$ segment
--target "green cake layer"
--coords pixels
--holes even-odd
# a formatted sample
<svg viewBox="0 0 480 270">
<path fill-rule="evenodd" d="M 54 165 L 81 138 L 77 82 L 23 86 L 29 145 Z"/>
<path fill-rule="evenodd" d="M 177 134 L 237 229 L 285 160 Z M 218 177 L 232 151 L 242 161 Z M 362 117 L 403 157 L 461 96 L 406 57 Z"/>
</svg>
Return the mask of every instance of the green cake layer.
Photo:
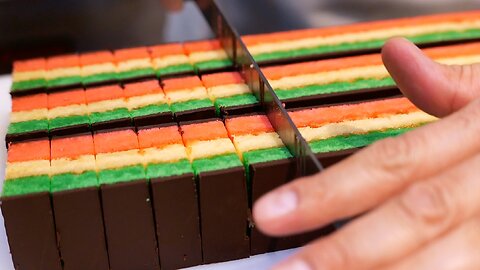
<svg viewBox="0 0 480 270">
<path fill-rule="evenodd" d="M 175 65 L 162 68 L 156 70 L 156 73 L 158 77 L 165 76 L 165 75 L 181 73 L 192 72 L 194 71 L 194 69 L 193 65 L 189 64 L 182 64 L 178 65 Z"/>
<path fill-rule="evenodd" d="M 292 155 L 286 147 L 278 147 L 280 148 L 276 148 L 262 149 L 250 151 L 243 153 L 243 160 L 246 166 L 257 163 L 286 159 L 293 157 Z"/>
<path fill-rule="evenodd" d="M 309 143 L 314 153 L 323 153 L 332 152 L 349 149 L 363 147 L 371 144 L 379 140 L 389 137 L 397 136 L 409 131 L 414 128 L 404 128 L 402 129 L 391 129 L 383 131 L 375 131 L 365 134 L 358 134 L 346 136 L 339 136 L 317 141 L 311 142 Z"/>
<path fill-rule="evenodd" d="M 155 70 L 154 72 L 153 68 L 145 68 L 143 69 L 136 69 L 128 71 L 121 72 L 117 73 L 117 78 L 122 80 L 139 77 L 154 76 L 155 74 Z"/>
<path fill-rule="evenodd" d="M 31 89 L 42 88 L 46 87 L 47 83 L 45 79 L 37 79 L 33 80 L 29 80 L 23 81 L 13 82 L 11 91 L 14 92 L 26 90 Z"/>
<path fill-rule="evenodd" d="M 90 114 L 90 122 L 92 123 L 96 123 L 114 120 L 120 119 L 129 118 L 131 117 L 129 112 L 128 109 L 124 108 L 119 108 L 114 110 L 103 112 L 97 112 Z"/>
<path fill-rule="evenodd" d="M 107 81 L 113 81 L 117 80 L 117 74 L 113 72 L 109 72 L 111 73 L 100 73 L 92 75 L 86 76 L 87 77 L 82 77 L 82 83 L 85 84 L 90 84 Z"/>
<path fill-rule="evenodd" d="M 160 178 L 174 176 L 182 175 L 188 173 L 193 173 L 192 166 L 188 160 L 185 159 L 180 161 L 171 163 L 167 163 L 151 164 L 147 165 L 146 170 L 146 174 L 148 179 Z"/>
<path fill-rule="evenodd" d="M 353 43 L 345 43 L 337 45 L 323 45 L 318 47 L 297 49 L 288 51 L 278 51 L 254 55 L 254 60 L 261 62 L 280 59 L 285 59 L 313 55 L 330 53 L 334 52 L 351 51 L 363 49 L 381 48 L 386 41 L 382 39 L 380 40 L 376 40 Z M 480 38 L 480 29 L 465 30 L 467 31 L 458 32 L 454 31 L 450 32 L 436 33 L 407 37 L 410 40 L 418 44 L 445 41 L 451 41 L 465 39 Z"/>
<path fill-rule="evenodd" d="M 98 176 L 99 184 L 113 184 L 117 183 L 128 182 L 138 180 L 146 180 L 145 170 L 140 164 L 136 166 L 130 166 L 116 169 L 102 170 L 98 172 Z"/>
<path fill-rule="evenodd" d="M 48 130 L 49 127 L 48 120 L 44 119 L 46 120 L 34 120 L 21 122 L 11 123 L 10 124 L 8 128 L 7 134 L 15 134 L 36 131 Z"/>
<path fill-rule="evenodd" d="M 225 155 L 221 155 L 208 158 L 198 159 L 193 161 L 192 164 L 194 172 L 198 175 L 199 173 L 218 170 L 226 169 L 236 167 L 243 166 L 240 160 L 236 154 L 227 154 Z"/>
<path fill-rule="evenodd" d="M 82 82 L 82 77 L 80 76 L 70 76 L 68 77 L 61 77 L 51 80 L 47 80 L 47 87 L 57 87 L 70 85 L 81 84 Z"/>
<path fill-rule="evenodd" d="M 259 102 L 253 94 L 241 94 L 243 95 L 238 95 L 227 97 L 217 98 L 215 101 L 215 106 L 217 110 L 222 107 L 229 107 L 245 105 L 253 104 L 257 104 Z"/>
<path fill-rule="evenodd" d="M 213 107 L 213 102 L 209 99 L 202 99 L 198 100 L 193 100 L 182 102 L 172 103 L 170 106 L 172 112 L 179 112 L 193 110 L 203 108 Z"/>
<path fill-rule="evenodd" d="M 49 120 L 49 129 L 51 130 L 53 129 L 66 127 L 85 124 L 90 124 L 90 119 L 88 115 L 77 115 L 73 116 L 61 117 L 54 118 Z"/>
<path fill-rule="evenodd" d="M 275 90 L 275 92 L 279 98 L 279 99 L 284 100 L 295 98 L 324 94 L 338 93 L 356 90 L 376 88 L 382 87 L 395 86 L 394 80 L 390 77 L 378 80 L 379 79 L 361 79 L 351 82 L 337 82 L 329 84 L 321 85 L 312 85 L 296 88 L 285 90 L 281 89 Z"/>
<path fill-rule="evenodd" d="M 44 192 L 50 192 L 50 178 L 46 174 L 41 176 L 35 176 L 12 179 L 7 180 L 4 182 L 3 191 L 2 197 L 8 197 L 35 193 Z"/>
<path fill-rule="evenodd" d="M 84 188 L 90 187 L 94 187 L 98 186 L 97 175 L 95 171 L 89 171 L 79 174 L 68 173 L 57 175 L 51 176 L 51 191 L 54 192 Z"/>
<path fill-rule="evenodd" d="M 166 112 L 170 112 L 170 107 L 166 104 L 153 104 L 151 105 L 150 105 L 132 110 L 130 113 L 132 117 L 137 117 L 142 116 L 153 115 L 162 113 Z"/>
<path fill-rule="evenodd" d="M 221 68 L 229 67 L 233 65 L 233 63 L 228 59 L 224 59 L 220 60 L 212 60 L 195 63 L 194 64 L 195 68 L 198 70 L 205 70 Z"/>
</svg>

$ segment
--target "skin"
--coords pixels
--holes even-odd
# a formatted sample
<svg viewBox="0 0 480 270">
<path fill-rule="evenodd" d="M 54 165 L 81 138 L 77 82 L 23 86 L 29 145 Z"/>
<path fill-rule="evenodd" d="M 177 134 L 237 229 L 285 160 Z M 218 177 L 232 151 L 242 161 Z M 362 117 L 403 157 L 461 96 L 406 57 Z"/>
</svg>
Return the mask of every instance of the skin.
<svg viewBox="0 0 480 270">
<path fill-rule="evenodd" d="M 442 119 L 401 136 L 380 141 L 341 162 L 318 174 L 293 181 L 267 194 L 258 200 L 254 207 L 254 219 L 259 229 L 269 235 L 282 236 L 304 232 L 320 227 L 340 219 L 361 215 L 330 236 L 314 241 L 274 268 L 278 270 L 339 269 L 391 269 L 398 270 L 433 269 L 437 270 L 458 269 L 480 269 L 480 177 L 480 104 L 480 65 L 462 66 L 444 66 L 430 60 L 414 45 L 402 38 L 395 38 L 387 42 L 382 51 L 383 61 L 404 94 L 423 110 Z"/>
</svg>

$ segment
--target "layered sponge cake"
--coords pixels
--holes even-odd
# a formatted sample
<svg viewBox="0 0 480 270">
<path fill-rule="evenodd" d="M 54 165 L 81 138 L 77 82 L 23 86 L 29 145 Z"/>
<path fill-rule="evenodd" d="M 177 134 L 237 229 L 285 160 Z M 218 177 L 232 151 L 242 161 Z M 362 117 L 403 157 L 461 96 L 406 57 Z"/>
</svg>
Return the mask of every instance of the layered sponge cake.
<svg viewBox="0 0 480 270">
<path fill-rule="evenodd" d="M 169 103 L 170 108 L 178 120 L 189 120 L 215 117 L 215 108 L 213 103 L 210 99 L 207 91 L 198 76 L 189 76 L 187 77 L 168 79 L 162 81 L 164 91 Z"/>
<path fill-rule="evenodd" d="M 48 135 L 48 113 L 47 106 L 48 102 L 46 93 L 41 93 L 37 94 L 12 98 L 12 111 L 10 115 L 10 124 L 7 131 L 7 138 L 15 138 L 20 140 L 23 138 L 36 138 Z"/>
<path fill-rule="evenodd" d="M 87 107 L 91 124 L 94 129 L 100 129 L 106 125 L 110 128 L 122 126 L 130 126 L 131 122 L 131 118 L 125 98 L 124 90 L 119 85 L 113 85 L 109 86 L 104 86 L 87 88 L 85 92 L 86 95 Z"/>
<path fill-rule="evenodd" d="M 117 80 L 117 75 L 116 70 L 115 59 L 113 53 L 109 51 L 99 51 L 81 54 L 80 55 L 80 60 L 82 81 L 83 85 L 89 85 L 108 82 L 113 82 Z"/>
<path fill-rule="evenodd" d="M 155 74 L 148 50 L 146 47 L 138 47 L 136 48 L 131 48 L 116 50 L 114 52 L 114 56 L 116 64 L 117 72 L 117 77 L 121 80 L 125 80 L 142 78 L 155 76 Z"/>
<path fill-rule="evenodd" d="M 186 42 L 184 45 L 186 53 L 188 54 L 189 60 L 194 66 L 197 71 L 201 73 L 217 70 L 223 69 L 232 66 L 233 64 L 224 50 L 218 40 L 207 40 L 203 41 Z"/>
<path fill-rule="evenodd" d="M 46 70 L 45 75 L 47 82 L 47 88 L 56 88 L 73 87 L 78 86 L 82 84 L 82 77 L 80 65 L 80 58 L 78 54 L 70 54 L 66 55 L 54 56 L 47 58 L 46 65 Z"/>
<path fill-rule="evenodd" d="M 87 107 L 85 91 L 81 89 L 68 90 L 70 91 L 52 93 L 48 94 L 48 108 L 49 130 L 50 134 L 66 134 L 76 132 L 85 132 L 90 130 L 90 120 Z"/>
<path fill-rule="evenodd" d="M 418 44 L 429 44 L 447 41 L 478 39 L 480 35 L 480 11 L 468 11 L 463 12 L 424 16 L 369 22 L 323 28 L 298 30 L 256 35 L 244 36 L 243 39 L 251 53 L 257 62 L 278 62 L 284 60 L 290 60 L 302 58 L 338 55 L 361 51 L 379 49 L 387 39 L 396 36 L 403 36 Z"/>
<path fill-rule="evenodd" d="M 126 84 L 124 86 L 124 92 L 128 109 L 132 118 L 137 126 L 169 122 L 173 122 L 173 116 L 166 97 L 163 90 L 157 80 L 150 80 L 141 82 Z"/>
<path fill-rule="evenodd" d="M 46 70 L 46 58 L 37 58 L 21 61 L 16 61 L 13 63 L 12 80 L 13 81 L 11 89 L 11 93 L 22 92 L 28 90 L 42 89 L 46 87 L 46 78 L 45 74 Z"/>
<path fill-rule="evenodd" d="M 173 43 L 171 44 L 167 44 L 152 46 L 148 48 L 157 77 L 161 78 L 175 75 L 177 76 L 183 74 L 190 74 L 194 72 L 194 67 L 190 62 L 188 57 L 185 51 L 183 44 L 177 43 Z"/>
<path fill-rule="evenodd" d="M 358 56 L 317 61 L 270 67 L 262 69 L 278 97 L 283 101 L 292 103 L 315 104 L 339 94 L 343 97 L 342 101 L 345 101 L 345 95 L 349 95 L 356 96 L 367 93 L 372 92 L 372 90 L 383 91 L 390 89 L 395 88 L 395 83 L 384 66 L 380 54 Z M 439 47 L 428 49 L 424 49 L 424 53 L 438 62 L 445 64 L 471 64 L 480 62 L 480 43 L 472 43 L 467 44 Z M 399 94 L 396 90 L 391 93 Z"/>
<path fill-rule="evenodd" d="M 376 141 L 387 137 L 394 136 L 404 133 L 414 128 L 436 120 L 436 118 L 420 110 L 416 107 L 406 98 L 395 98 L 348 105 L 343 105 L 309 109 L 294 111 L 290 113 L 291 117 L 303 136 L 309 143 L 314 153 L 323 153 L 332 152 L 362 147 L 366 146 Z"/>
<path fill-rule="evenodd" d="M 217 111 L 217 115 L 235 114 L 255 111 L 258 107 L 258 101 L 246 83 L 238 72 L 223 72 L 219 73 L 215 73 L 201 76 L 202 83 L 206 88 L 210 98 L 214 103 Z"/>
</svg>

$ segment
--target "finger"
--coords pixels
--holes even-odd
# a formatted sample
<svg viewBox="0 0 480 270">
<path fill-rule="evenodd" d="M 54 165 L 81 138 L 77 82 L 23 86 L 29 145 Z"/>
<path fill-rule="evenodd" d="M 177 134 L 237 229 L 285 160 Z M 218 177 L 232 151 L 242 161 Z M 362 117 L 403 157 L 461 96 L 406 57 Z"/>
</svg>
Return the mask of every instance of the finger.
<svg viewBox="0 0 480 270">
<path fill-rule="evenodd" d="M 161 0 L 162 5 L 168 10 L 171 11 L 180 11 L 183 7 L 183 0 Z"/>
<path fill-rule="evenodd" d="M 254 207 L 254 217 L 257 227 L 264 232 L 273 235 L 283 235 L 310 230 L 339 219 L 359 214 L 383 202 L 387 199 L 401 191 L 415 180 L 425 178 L 438 172 L 480 151 L 480 141 L 477 136 L 480 132 L 480 125 L 477 121 L 480 117 L 480 101 L 475 101 L 464 109 L 442 120 L 417 129 L 404 135 L 379 142 L 319 174 L 294 181 L 269 193 L 258 200 Z"/>
<path fill-rule="evenodd" d="M 313 269 L 328 269 L 332 270 L 349 269 L 373 269 L 397 261 L 435 239 L 455 228 L 465 221 L 477 216 L 480 211 L 480 197 L 477 192 L 480 188 L 480 170 L 480 155 L 476 155 L 441 174 L 415 184 L 408 188 L 405 192 L 368 214 L 350 223 L 333 235 L 315 242 L 303 249 L 291 259 L 276 270 L 289 269 L 290 263 L 299 261 Z"/>
<path fill-rule="evenodd" d="M 445 116 L 461 108 L 480 95 L 480 65 L 448 66 L 436 63 L 429 58 L 419 49 L 414 44 L 403 38 L 393 38 L 387 42 L 383 48 L 382 53 L 383 60 L 385 65 L 399 87 L 405 95 L 421 109 L 433 115 L 440 116 Z"/>
<path fill-rule="evenodd" d="M 456 270 L 460 269 L 469 270 L 475 270 L 480 269 L 480 218 L 477 217 L 463 224 L 440 239 L 427 245 L 422 249 L 412 254 L 399 262 L 389 267 L 380 268 L 384 270 L 419 270 L 424 269 L 447 270 Z"/>
</svg>

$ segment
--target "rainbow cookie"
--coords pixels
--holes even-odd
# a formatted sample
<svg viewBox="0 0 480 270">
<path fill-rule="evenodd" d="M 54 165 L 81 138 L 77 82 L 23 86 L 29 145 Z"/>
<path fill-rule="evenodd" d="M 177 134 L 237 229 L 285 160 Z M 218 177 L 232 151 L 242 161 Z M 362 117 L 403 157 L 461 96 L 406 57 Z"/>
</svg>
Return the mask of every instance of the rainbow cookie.
<svg viewBox="0 0 480 270">
<path fill-rule="evenodd" d="M 105 269 L 109 267 L 105 237 L 101 203 L 98 189 L 99 185 L 97 177 L 93 136 L 89 133 L 81 136 L 55 138 L 51 139 L 51 169 L 50 167 L 52 200 L 55 217 L 55 221 L 58 246 L 63 262 L 63 269 Z"/>
<path fill-rule="evenodd" d="M 82 80 L 83 85 L 90 85 L 102 83 L 109 83 L 117 81 L 116 67 L 115 63 L 115 59 L 113 53 L 109 51 L 99 51 L 93 52 L 80 54 L 80 60 Z"/>
<path fill-rule="evenodd" d="M 442 14 L 380 21 L 369 22 L 315 29 L 309 29 L 244 36 L 243 40 L 257 62 L 276 62 L 297 60 L 301 58 L 325 57 L 379 50 L 387 39 L 396 36 L 403 36 L 418 44 L 427 44 L 477 39 L 480 37 L 480 11 L 475 11 Z"/>
<path fill-rule="evenodd" d="M 258 110 L 259 104 L 257 99 L 253 94 L 248 86 L 238 72 L 224 72 L 220 73 L 215 73 L 201 76 L 202 82 L 206 89 L 211 99 L 214 103 L 217 111 L 217 115 L 238 114 L 252 112 Z"/>
<path fill-rule="evenodd" d="M 80 65 L 80 58 L 78 54 L 71 54 L 69 55 L 64 55 L 54 56 L 47 58 L 46 65 L 46 70 L 45 75 L 47 82 L 47 88 L 54 89 L 69 87 L 74 87 L 82 85 L 82 75 Z"/>
<path fill-rule="evenodd" d="M 13 65 L 12 78 L 13 84 L 12 82 L 11 92 L 14 93 L 36 90 L 42 89 L 46 87 L 46 80 L 45 76 L 46 64 L 46 58 L 36 58 L 20 61 L 14 61 Z"/>
<path fill-rule="evenodd" d="M 155 74 L 148 50 L 146 47 L 140 47 L 136 48 L 132 48 L 116 50 L 114 52 L 114 56 L 116 64 L 117 70 L 117 78 L 121 80 L 127 80 L 143 78 L 148 78 L 156 75 Z"/>
<path fill-rule="evenodd" d="M 126 100 L 127 106 L 134 121 L 136 126 L 140 126 L 164 123 L 173 121 L 173 116 L 169 106 L 168 101 L 162 89 L 157 80 L 150 80 L 141 82 L 126 84 L 124 86 L 124 93 Z"/>
<path fill-rule="evenodd" d="M 281 66 L 269 67 L 262 69 L 278 97 L 290 107 L 340 102 L 344 102 L 348 100 L 357 100 L 379 96 L 398 95 L 395 83 L 384 66 L 380 54 L 366 55 L 293 64 Z M 469 44 L 448 46 L 424 49 L 425 54 L 441 63 L 448 64 L 471 64 L 480 62 L 480 43 L 471 43 Z"/>
<path fill-rule="evenodd" d="M 180 75 L 193 74 L 194 68 L 185 52 L 183 45 L 179 43 L 174 43 L 170 44 L 165 44 L 154 46 L 148 48 L 157 77 L 162 78 L 170 76 L 176 76 Z"/>
<path fill-rule="evenodd" d="M 90 130 L 90 120 L 86 103 L 86 95 L 84 89 L 73 89 L 73 90 L 51 93 L 48 94 L 48 108 L 49 132 L 53 135 L 64 135 L 76 133 L 86 132 Z"/>
<path fill-rule="evenodd" d="M 209 263 L 248 257 L 249 253 L 249 239 L 247 235 L 247 208 L 248 210 L 246 183 L 244 170 L 241 162 L 230 139 L 223 123 L 218 120 L 205 122 L 184 124 L 180 126 L 188 157 L 192 163 L 193 169 L 198 179 L 198 186 L 200 209 L 203 258 L 204 263 Z"/>
<path fill-rule="evenodd" d="M 177 125 L 159 127 L 140 129 L 138 133 L 138 139 L 143 158 L 143 162 L 146 169 L 146 175 L 150 182 L 159 248 L 160 263 L 163 269 L 175 269 L 202 264 L 202 255 L 199 222 L 199 214 L 194 176 L 191 164 L 187 157 L 186 151 Z"/>
<path fill-rule="evenodd" d="M 188 42 L 184 43 L 185 50 L 188 55 L 190 61 L 194 66 L 197 72 L 201 73 L 214 71 L 221 70 L 232 67 L 233 63 L 229 60 L 228 56 L 221 46 L 220 42 L 217 40 L 206 40 L 200 41 Z"/>
<path fill-rule="evenodd" d="M 99 183 L 101 187 L 102 204 L 110 265 L 110 269 L 137 269 L 141 266 L 147 269 L 159 269 L 159 264 L 154 222 L 149 191 L 149 184 L 146 178 L 142 155 L 140 151 L 137 135 L 133 130 L 126 130 L 99 132 L 94 134 L 96 165 Z M 132 254 L 126 257 L 125 254 Z"/>
<path fill-rule="evenodd" d="M 131 116 L 128 109 L 128 105 L 125 96 L 124 91 L 119 85 L 110 85 L 112 86 L 107 86 L 87 88 L 85 92 L 86 96 L 87 108 L 89 115 L 91 126 L 95 130 L 118 127 L 126 127 L 131 126 Z"/>
<path fill-rule="evenodd" d="M 43 93 L 17 97 L 12 97 L 12 112 L 10 115 L 10 124 L 7 131 L 6 139 L 7 143 L 11 141 L 17 140 L 30 139 L 42 137 L 46 137 L 48 134 L 48 125 L 47 94 Z"/>
<path fill-rule="evenodd" d="M 175 114 L 176 119 L 179 121 L 201 119 L 205 119 L 215 117 L 215 108 L 213 103 L 210 99 L 207 91 L 200 79 L 196 76 L 190 76 L 181 78 L 167 79 L 162 81 L 164 91 L 169 103 L 171 111 Z"/>
<path fill-rule="evenodd" d="M 319 108 L 307 109 L 290 112 L 290 115 L 303 136 L 309 143 L 314 153 L 320 154 L 354 149 L 366 146 L 378 140 L 392 136 L 399 135 L 419 126 L 436 120 L 436 118 L 421 111 L 405 98 L 395 98 L 348 105 L 343 105 Z"/>
<path fill-rule="evenodd" d="M 15 266 L 20 269 L 46 269 L 61 270 L 62 268 L 57 246 L 54 222 L 50 198 L 50 144 L 48 139 L 11 144 L 8 150 L 8 154 L 5 179 L 1 198 L 2 202 L 1 206 L 13 261 Z"/>
</svg>

